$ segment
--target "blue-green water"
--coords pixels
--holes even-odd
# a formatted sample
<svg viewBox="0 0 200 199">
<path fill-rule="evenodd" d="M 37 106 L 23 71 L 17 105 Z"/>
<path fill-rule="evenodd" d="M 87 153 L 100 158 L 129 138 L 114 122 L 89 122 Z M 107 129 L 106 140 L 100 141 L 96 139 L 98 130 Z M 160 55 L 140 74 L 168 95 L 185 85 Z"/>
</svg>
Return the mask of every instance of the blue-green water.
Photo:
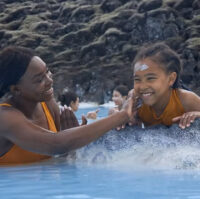
<svg viewBox="0 0 200 199">
<path fill-rule="evenodd" d="M 134 199 L 132 198 L 141 199 L 156 199 L 154 198 L 163 199 L 195 199 L 200 198 L 200 176 L 198 171 L 187 172 L 185 171 L 154 171 L 144 170 L 140 171 L 132 170 L 127 171 L 119 168 L 115 169 L 104 168 L 96 166 L 70 165 L 63 162 L 61 163 L 51 163 L 47 164 L 13 168 L 1 168 L 0 188 L 1 198 L 5 198 L 14 199 L 18 198 L 23 199 L 33 199 L 37 198 L 44 199 L 111 199 Z"/>
<path fill-rule="evenodd" d="M 114 131 L 94 143 L 77 151 L 77 160 L 72 160 L 64 158 L 60 159 L 54 159 L 48 162 L 16 167 L 4 167 L 0 168 L 0 194 L 2 199 L 33 199 L 37 198 L 42 199 L 134 199 L 196 199 L 200 198 L 200 148 L 197 142 L 187 141 L 186 137 L 179 139 L 174 139 L 162 133 L 167 129 L 162 132 L 158 128 L 158 133 L 150 132 L 148 136 L 139 131 L 139 141 L 135 142 L 135 137 L 129 137 L 129 132 L 120 132 L 116 137 Z M 108 108 L 101 107 L 98 119 L 107 115 Z M 78 114 L 79 119 L 81 114 L 91 110 L 96 110 L 94 108 L 79 109 Z"/>
</svg>

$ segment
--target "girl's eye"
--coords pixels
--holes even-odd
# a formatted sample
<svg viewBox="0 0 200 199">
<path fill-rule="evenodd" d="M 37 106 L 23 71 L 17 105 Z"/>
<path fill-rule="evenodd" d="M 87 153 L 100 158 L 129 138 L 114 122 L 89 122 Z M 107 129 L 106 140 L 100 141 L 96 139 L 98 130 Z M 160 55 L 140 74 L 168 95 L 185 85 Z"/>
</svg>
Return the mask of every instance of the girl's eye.
<svg viewBox="0 0 200 199">
<path fill-rule="evenodd" d="M 157 78 L 153 77 L 148 77 L 147 80 L 155 80 Z"/>
<path fill-rule="evenodd" d="M 136 79 L 135 77 L 134 82 L 140 82 L 140 79 Z"/>
</svg>

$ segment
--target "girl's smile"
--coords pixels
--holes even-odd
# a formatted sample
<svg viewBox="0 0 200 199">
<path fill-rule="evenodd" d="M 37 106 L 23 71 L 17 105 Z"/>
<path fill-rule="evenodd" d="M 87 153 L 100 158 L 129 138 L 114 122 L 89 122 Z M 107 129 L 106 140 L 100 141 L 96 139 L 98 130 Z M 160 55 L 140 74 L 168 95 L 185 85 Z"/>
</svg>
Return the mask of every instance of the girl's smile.
<svg viewBox="0 0 200 199">
<path fill-rule="evenodd" d="M 142 70 L 138 70 L 134 71 L 134 86 L 135 92 L 138 97 L 142 99 L 143 103 L 150 106 L 159 112 L 165 108 L 167 104 L 170 97 L 171 91 L 171 89 L 170 89 L 173 84 L 175 80 L 171 76 L 172 73 L 167 73 L 161 65 L 147 58 L 136 63 L 135 65 L 137 69 L 141 66 L 147 66 Z"/>
</svg>

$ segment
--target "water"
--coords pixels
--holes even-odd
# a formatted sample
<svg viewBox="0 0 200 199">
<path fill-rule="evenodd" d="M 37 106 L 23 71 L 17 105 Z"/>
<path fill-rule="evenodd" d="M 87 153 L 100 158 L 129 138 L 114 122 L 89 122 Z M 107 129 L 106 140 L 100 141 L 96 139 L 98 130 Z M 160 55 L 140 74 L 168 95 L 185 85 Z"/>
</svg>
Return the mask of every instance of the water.
<svg viewBox="0 0 200 199">
<path fill-rule="evenodd" d="M 156 199 L 196 199 L 200 198 L 200 150 L 199 143 L 200 121 L 194 123 L 192 128 L 182 131 L 175 125 L 170 128 L 159 127 L 142 130 L 138 128 L 128 128 L 122 132 L 118 132 L 113 130 L 95 142 L 77 151 L 77 160 L 63 158 L 58 159 L 54 159 L 48 162 L 16 167 L 0 167 L 0 188 L 1 198 L 12 199 L 20 198 L 21 199 L 123 199 Z M 95 105 L 91 107 L 86 106 L 77 113 L 79 118 L 81 114 L 96 109 Z M 99 118 L 104 117 L 108 111 L 107 107 L 100 107 Z"/>
</svg>

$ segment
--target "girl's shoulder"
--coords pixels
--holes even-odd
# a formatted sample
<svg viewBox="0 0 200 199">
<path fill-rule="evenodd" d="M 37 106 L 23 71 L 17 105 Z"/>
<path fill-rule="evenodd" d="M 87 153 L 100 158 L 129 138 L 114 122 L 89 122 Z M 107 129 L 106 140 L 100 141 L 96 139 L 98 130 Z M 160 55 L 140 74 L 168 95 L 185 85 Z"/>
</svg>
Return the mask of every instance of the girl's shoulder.
<svg viewBox="0 0 200 199">
<path fill-rule="evenodd" d="M 195 93 L 194 92 L 183 89 L 177 89 L 177 94 L 186 112 L 191 111 L 200 111 L 200 97 Z"/>
</svg>

